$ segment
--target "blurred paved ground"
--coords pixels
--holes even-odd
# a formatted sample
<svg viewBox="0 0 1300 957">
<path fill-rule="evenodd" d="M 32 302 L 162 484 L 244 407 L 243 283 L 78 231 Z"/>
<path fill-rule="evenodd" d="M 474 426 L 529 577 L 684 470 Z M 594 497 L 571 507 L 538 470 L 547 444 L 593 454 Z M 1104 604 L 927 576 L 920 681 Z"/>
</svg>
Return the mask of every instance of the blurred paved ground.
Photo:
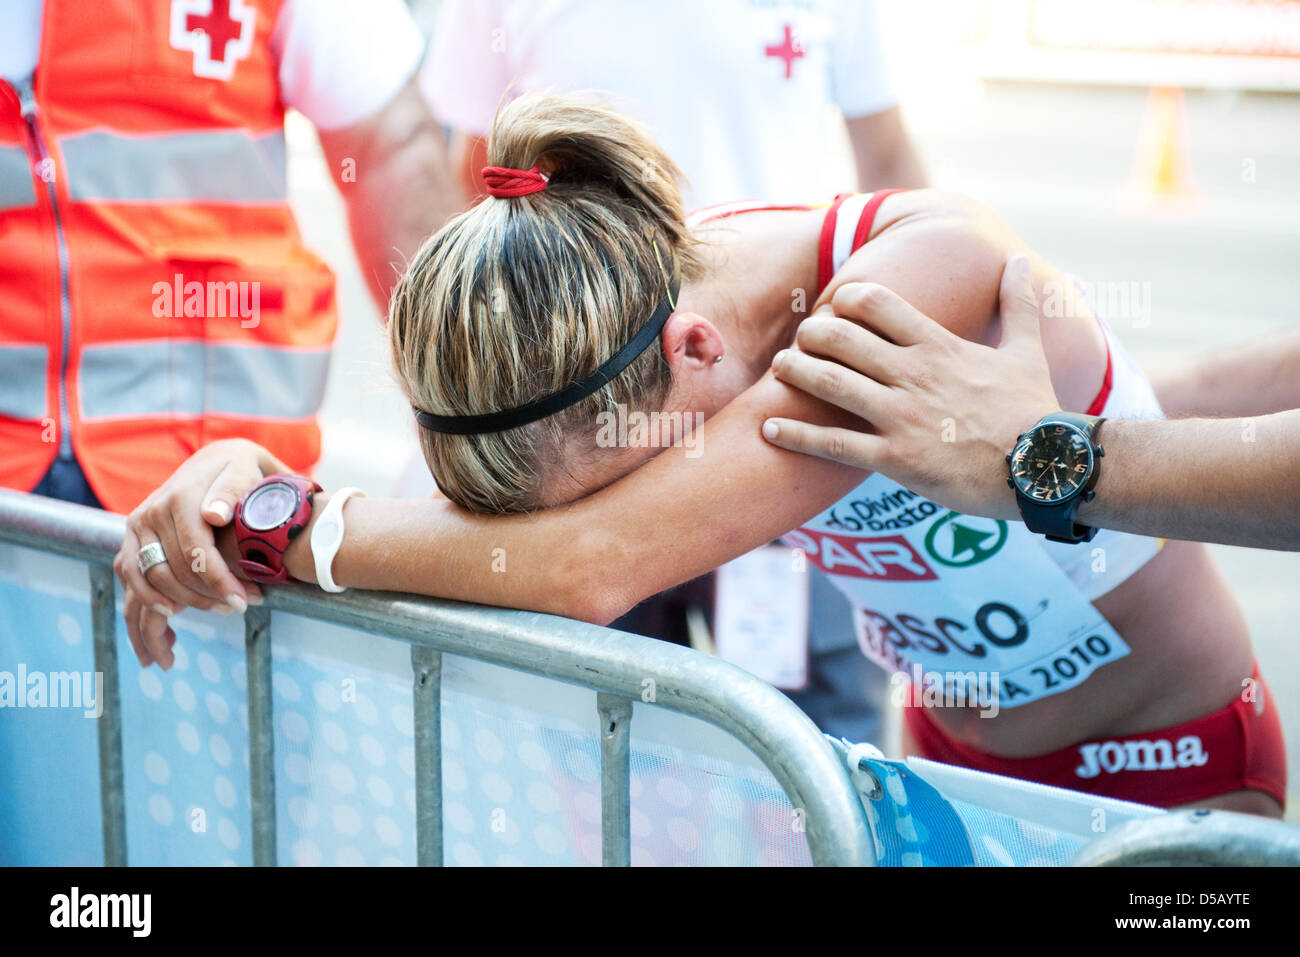
<svg viewBox="0 0 1300 957">
<path fill-rule="evenodd" d="M 1121 200 L 1120 188 L 1128 176 L 1146 101 L 1144 91 L 958 82 L 936 89 L 932 75 L 912 62 L 899 71 L 908 116 L 936 184 L 971 192 L 999 210 L 1031 245 L 1084 280 L 1151 283 L 1150 320 L 1118 324 L 1119 333 L 1141 361 L 1260 335 L 1300 320 L 1300 97 L 1190 93 L 1187 108 L 1192 167 L 1203 196 L 1194 209 L 1142 213 Z M 294 198 L 308 239 L 339 271 L 344 324 L 325 407 L 325 456 L 320 473 L 327 484 L 354 483 L 378 492 L 390 488 L 408 457 L 411 415 L 390 383 L 379 321 L 352 261 L 339 203 L 323 173 L 310 132 L 297 129 L 291 172 Z M 1300 553 L 1280 554 L 1233 548 L 1214 549 L 1246 611 L 1263 670 L 1280 700 L 1288 733 L 1290 764 L 1300 778 Z M 1300 801 L 1292 801 L 1291 816 L 1300 820 Z M 1253 166 L 1253 183 L 1242 173 Z"/>
</svg>

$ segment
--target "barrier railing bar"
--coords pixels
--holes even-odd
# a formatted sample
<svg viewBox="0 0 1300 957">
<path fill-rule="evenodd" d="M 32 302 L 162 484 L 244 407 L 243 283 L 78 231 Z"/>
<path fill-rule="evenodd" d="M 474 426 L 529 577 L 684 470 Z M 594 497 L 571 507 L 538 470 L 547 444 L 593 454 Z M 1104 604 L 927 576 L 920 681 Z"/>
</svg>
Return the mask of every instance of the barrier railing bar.
<svg viewBox="0 0 1300 957">
<path fill-rule="evenodd" d="M 92 564 L 89 568 L 94 665 L 95 671 L 102 676 L 101 699 L 98 703 L 101 711 L 97 724 L 104 866 L 127 866 L 127 841 L 122 740 L 122 724 L 116 639 L 115 577 L 111 568 Z"/>
<path fill-rule="evenodd" d="M 441 691 L 442 653 L 424 646 L 412 645 L 414 744 L 416 793 L 417 862 L 419 866 L 443 866 L 443 853 L 441 726 Z"/>
<path fill-rule="evenodd" d="M 275 866 L 277 861 L 277 842 L 274 765 L 274 738 L 271 672 L 271 614 L 266 607 L 254 607 L 245 612 L 245 642 L 249 731 L 249 763 L 253 866 Z"/>
<path fill-rule="evenodd" d="M 1228 811 L 1200 809 L 1177 811 L 1130 821 L 1087 845 L 1071 861 L 1072 866 L 1103 866 L 1114 867 L 1159 866 L 1218 867 L 1300 866 L 1300 828 L 1288 822 Z"/>
<path fill-rule="evenodd" d="M 641 696 L 648 678 L 657 690 L 653 704 L 698 718 L 722 730 L 756 754 L 806 821 L 805 837 L 815 865 L 871 866 L 876 863 L 873 842 L 863 807 L 840 759 L 815 725 L 781 693 L 738 667 L 680 646 L 553 616 L 386 593 L 348 592 L 332 596 L 306 586 L 280 586 L 266 591 L 266 603 L 257 612 L 281 611 L 559 680 L 633 701 Z M 123 536 L 124 518 L 93 509 L 0 488 L 0 539 L 104 566 L 110 565 Z M 274 835 L 274 801 L 266 805 Z M 252 687 L 250 679 L 250 737 L 253 724 Z"/>
<path fill-rule="evenodd" d="M 602 866 L 631 866 L 630 811 L 630 727 L 632 716 L 632 702 L 623 697 L 597 692 L 597 707 L 600 725 L 602 793 L 601 797 L 602 843 Z"/>
</svg>

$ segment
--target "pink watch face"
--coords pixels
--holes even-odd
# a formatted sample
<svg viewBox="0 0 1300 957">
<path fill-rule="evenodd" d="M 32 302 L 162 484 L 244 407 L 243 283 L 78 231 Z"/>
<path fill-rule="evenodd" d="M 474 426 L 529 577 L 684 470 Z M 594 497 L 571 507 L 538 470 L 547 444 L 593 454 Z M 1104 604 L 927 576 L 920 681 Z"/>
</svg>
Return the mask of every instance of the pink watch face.
<svg viewBox="0 0 1300 957">
<path fill-rule="evenodd" d="M 288 521 L 297 512 L 299 501 L 297 491 L 287 483 L 275 482 L 266 485 L 256 490 L 243 505 L 243 523 L 252 531 L 268 531 L 276 528 Z"/>
</svg>

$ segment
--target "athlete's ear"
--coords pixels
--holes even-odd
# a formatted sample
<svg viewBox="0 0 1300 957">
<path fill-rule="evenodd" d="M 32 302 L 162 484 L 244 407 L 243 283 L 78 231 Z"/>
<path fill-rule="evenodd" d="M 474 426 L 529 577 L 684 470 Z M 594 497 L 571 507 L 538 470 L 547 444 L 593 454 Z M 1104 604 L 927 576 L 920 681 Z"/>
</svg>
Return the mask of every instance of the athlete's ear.
<svg viewBox="0 0 1300 957">
<path fill-rule="evenodd" d="M 676 311 L 670 317 L 664 327 L 661 337 L 664 353 L 675 375 L 701 371 L 712 368 L 726 351 L 723 339 L 716 327 L 707 319 L 695 313 Z"/>
</svg>

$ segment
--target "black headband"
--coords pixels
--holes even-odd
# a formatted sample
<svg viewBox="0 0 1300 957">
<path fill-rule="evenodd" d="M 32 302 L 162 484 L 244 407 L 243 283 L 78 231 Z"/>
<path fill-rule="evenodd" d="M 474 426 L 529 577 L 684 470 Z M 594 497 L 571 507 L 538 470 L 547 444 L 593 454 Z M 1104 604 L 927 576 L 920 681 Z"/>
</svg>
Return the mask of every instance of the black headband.
<svg viewBox="0 0 1300 957">
<path fill-rule="evenodd" d="M 667 295 L 647 322 L 634 337 L 593 372 L 558 392 L 516 408 L 490 413 L 454 416 L 438 415 L 415 408 L 415 417 L 420 426 L 434 432 L 462 435 L 500 432 L 543 419 L 575 404 L 598 391 L 620 374 L 653 343 L 657 341 L 664 326 L 674 310 L 680 284 L 675 278 L 668 286 Z"/>
</svg>

